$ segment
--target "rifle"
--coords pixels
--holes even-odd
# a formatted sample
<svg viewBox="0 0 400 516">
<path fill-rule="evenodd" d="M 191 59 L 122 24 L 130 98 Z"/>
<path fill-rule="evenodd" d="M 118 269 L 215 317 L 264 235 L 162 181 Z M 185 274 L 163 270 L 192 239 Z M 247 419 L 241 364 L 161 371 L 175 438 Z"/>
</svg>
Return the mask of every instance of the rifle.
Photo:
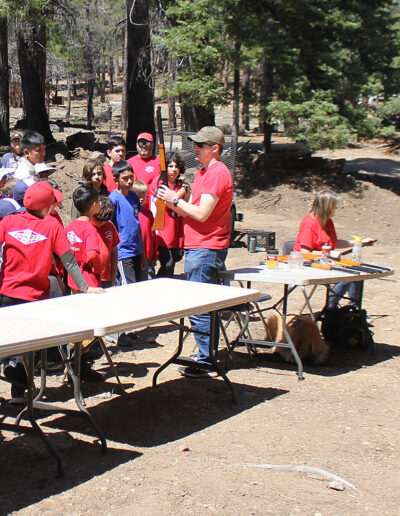
<svg viewBox="0 0 400 516">
<path fill-rule="evenodd" d="M 159 106 L 157 109 L 157 122 L 159 145 L 160 171 L 160 177 L 158 181 L 157 186 L 164 185 L 168 187 L 168 182 L 165 151 L 163 130 L 162 125 L 161 107 Z M 165 219 L 166 203 L 161 199 L 157 198 L 155 204 L 157 209 L 155 218 L 152 226 L 152 230 L 160 230 L 164 229 L 165 223 Z"/>
</svg>

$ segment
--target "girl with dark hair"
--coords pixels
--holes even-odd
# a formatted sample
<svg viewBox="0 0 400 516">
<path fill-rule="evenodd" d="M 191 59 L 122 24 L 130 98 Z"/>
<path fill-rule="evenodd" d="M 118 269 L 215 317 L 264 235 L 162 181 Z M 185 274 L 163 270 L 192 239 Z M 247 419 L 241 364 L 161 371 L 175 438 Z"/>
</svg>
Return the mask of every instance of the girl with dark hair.
<svg viewBox="0 0 400 516">
<path fill-rule="evenodd" d="M 163 230 L 157 230 L 157 235 L 160 267 L 157 273 L 157 277 L 172 277 L 174 273 L 175 264 L 183 258 L 183 218 L 177 213 L 167 207 L 165 213 L 165 226 Z M 186 165 L 183 157 L 178 152 L 173 152 L 168 154 L 166 159 L 169 188 L 177 192 L 180 198 L 188 199 L 190 195 L 190 187 L 179 177 L 186 171 Z M 154 181 L 152 191 L 154 195 L 158 184 Z"/>
</svg>

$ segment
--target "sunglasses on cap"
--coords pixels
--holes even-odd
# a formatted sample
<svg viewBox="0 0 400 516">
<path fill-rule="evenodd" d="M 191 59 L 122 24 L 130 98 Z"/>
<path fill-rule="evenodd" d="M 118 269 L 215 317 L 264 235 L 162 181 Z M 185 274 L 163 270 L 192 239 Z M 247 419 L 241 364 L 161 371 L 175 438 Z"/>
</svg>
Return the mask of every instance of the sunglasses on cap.
<svg viewBox="0 0 400 516">
<path fill-rule="evenodd" d="M 200 148 L 204 147 L 205 146 L 210 146 L 210 147 L 216 144 L 212 142 L 194 142 L 194 146 L 195 145 Z"/>
<path fill-rule="evenodd" d="M 152 144 L 152 142 L 148 141 L 139 141 L 137 142 L 140 147 L 150 147 Z"/>
</svg>

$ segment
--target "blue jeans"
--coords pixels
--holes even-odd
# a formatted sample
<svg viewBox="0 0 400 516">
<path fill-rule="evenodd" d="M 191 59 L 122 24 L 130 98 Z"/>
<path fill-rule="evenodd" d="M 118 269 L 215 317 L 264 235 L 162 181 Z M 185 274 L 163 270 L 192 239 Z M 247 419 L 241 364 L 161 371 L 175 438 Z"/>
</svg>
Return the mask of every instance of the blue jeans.
<svg viewBox="0 0 400 516">
<path fill-rule="evenodd" d="M 350 305 L 359 308 L 362 284 L 361 280 L 356 282 L 342 282 L 335 285 L 332 290 L 334 294 L 329 295 L 327 304 L 329 308 L 333 308 L 337 307 L 339 301 L 348 291 L 348 296 L 350 299 Z"/>
<path fill-rule="evenodd" d="M 206 283 L 217 283 L 217 273 L 225 269 L 225 261 L 228 253 L 228 249 L 217 250 L 203 249 L 189 249 L 185 251 L 185 273 L 187 281 L 192 281 Z M 211 317 L 210 313 L 204 313 L 189 317 L 197 345 L 199 350 L 195 359 L 199 362 L 210 363 L 209 354 L 210 330 Z M 219 335 L 219 322 L 217 317 L 214 339 L 215 345 L 214 354 L 215 358 L 217 354 Z M 195 333 L 201 332 L 206 334 Z"/>
</svg>

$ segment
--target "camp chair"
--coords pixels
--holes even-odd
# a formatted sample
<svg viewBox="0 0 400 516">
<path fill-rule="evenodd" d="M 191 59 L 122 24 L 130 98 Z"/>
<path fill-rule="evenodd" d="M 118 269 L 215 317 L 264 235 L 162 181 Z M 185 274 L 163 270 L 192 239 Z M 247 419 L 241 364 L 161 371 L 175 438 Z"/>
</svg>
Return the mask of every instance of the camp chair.
<svg viewBox="0 0 400 516">
<path fill-rule="evenodd" d="M 233 352 L 237 346 L 246 346 L 247 351 L 252 359 L 257 353 L 257 346 L 249 341 L 253 340 L 250 329 L 249 324 L 253 316 L 258 316 L 264 327 L 266 334 L 270 338 L 267 324 L 263 313 L 266 309 L 260 307 L 260 303 L 271 300 L 270 294 L 262 294 L 257 300 L 230 307 L 220 311 L 221 316 L 220 321 L 220 328 L 227 347 L 228 353 L 225 364 L 226 370 L 229 358 L 233 361 Z M 229 339 L 227 332 L 228 327 L 234 322 L 239 331 L 236 337 L 232 340 Z M 242 282 L 239 282 L 241 287 L 243 287 Z"/>
</svg>

